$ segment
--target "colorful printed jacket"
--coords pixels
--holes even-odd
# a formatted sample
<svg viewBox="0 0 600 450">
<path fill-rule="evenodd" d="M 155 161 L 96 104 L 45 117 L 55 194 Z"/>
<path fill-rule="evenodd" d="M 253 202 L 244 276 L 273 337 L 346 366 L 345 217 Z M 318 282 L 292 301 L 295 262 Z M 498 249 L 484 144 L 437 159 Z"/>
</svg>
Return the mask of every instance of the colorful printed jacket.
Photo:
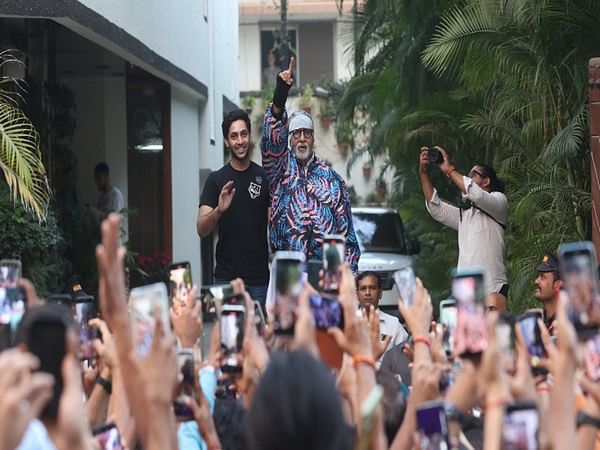
<svg viewBox="0 0 600 450">
<path fill-rule="evenodd" d="M 308 260 L 322 260 L 322 238 L 328 234 L 339 234 L 346 238 L 346 259 L 350 264 L 353 273 L 357 274 L 360 251 L 352 222 L 350 199 L 343 179 L 326 163 L 314 155 L 305 168 L 300 164 L 288 146 L 288 116 L 284 109 L 282 121 L 276 120 L 269 106 L 265 115 L 261 145 L 263 167 L 267 174 L 271 198 L 270 240 L 273 250 L 298 251 L 303 252 Z"/>
</svg>

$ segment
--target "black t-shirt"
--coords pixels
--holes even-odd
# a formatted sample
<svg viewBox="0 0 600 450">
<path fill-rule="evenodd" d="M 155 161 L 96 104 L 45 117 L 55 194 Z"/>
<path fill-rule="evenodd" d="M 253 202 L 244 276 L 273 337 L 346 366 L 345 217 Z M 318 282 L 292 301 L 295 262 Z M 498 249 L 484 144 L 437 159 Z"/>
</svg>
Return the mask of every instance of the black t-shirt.
<svg viewBox="0 0 600 450">
<path fill-rule="evenodd" d="M 242 278 L 246 284 L 257 285 L 268 283 L 269 275 L 268 267 L 267 220 L 267 213 L 270 202 L 267 179 L 264 169 L 251 161 L 249 168 L 243 171 L 237 171 L 227 164 L 219 170 L 211 173 L 206 182 L 200 200 L 200 206 L 205 205 L 216 208 L 218 204 L 219 195 L 223 187 L 228 181 L 233 180 L 236 191 L 230 207 L 220 218 L 218 224 L 219 235 L 216 250 L 216 259 L 215 278 L 230 280 L 237 277 Z"/>
</svg>

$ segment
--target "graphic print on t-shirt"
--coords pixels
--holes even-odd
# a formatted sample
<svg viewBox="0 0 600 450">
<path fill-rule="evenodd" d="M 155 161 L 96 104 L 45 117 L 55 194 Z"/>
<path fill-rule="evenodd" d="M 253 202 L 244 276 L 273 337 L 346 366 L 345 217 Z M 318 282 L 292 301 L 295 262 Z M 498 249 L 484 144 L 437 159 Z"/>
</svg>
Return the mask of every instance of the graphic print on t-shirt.
<svg viewBox="0 0 600 450">
<path fill-rule="evenodd" d="M 254 199 L 258 197 L 260 195 L 261 187 L 260 185 L 253 183 L 255 182 L 250 182 L 250 184 L 248 190 L 249 193 L 251 198 Z"/>
</svg>

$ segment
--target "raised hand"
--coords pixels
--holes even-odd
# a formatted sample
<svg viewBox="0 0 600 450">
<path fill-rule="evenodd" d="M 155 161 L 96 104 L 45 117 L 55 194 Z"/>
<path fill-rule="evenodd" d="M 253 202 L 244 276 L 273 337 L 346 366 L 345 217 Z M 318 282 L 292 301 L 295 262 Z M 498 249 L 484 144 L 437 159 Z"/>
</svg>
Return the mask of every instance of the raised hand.
<svg viewBox="0 0 600 450">
<path fill-rule="evenodd" d="M 373 356 L 375 360 L 379 360 L 383 355 L 387 349 L 393 337 L 392 335 L 386 336 L 382 341 L 380 331 L 379 310 L 372 305 L 368 305 L 367 307 L 369 311 L 368 317 L 368 321 L 372 345 Z"/>
<path fill-rule="evenodd" d="M 293 76 L 296 68 L 296 61 L 294 56 L 292 56 L 290 60 L 290 63 L 288 69 L 284 71 L 280 72 L 279 76 L 288 86 L 292 86 L 294 82 Z"/>
<path fill-rule="evenodd" d="M 236 191 L 233 180 L 229 180 L 223 187 L 220 193 L 217 207 L 217 211 L 222 214 L 228 210 L 231 205 L 234 196 Z"/>
</svg>

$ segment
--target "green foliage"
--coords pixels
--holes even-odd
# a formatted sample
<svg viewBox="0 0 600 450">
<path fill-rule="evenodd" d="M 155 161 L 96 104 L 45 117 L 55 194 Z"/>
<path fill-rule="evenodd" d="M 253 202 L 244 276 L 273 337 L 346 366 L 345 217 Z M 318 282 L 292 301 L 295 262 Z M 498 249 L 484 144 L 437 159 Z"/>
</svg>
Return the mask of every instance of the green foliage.
<svg viewBox="0 0 600 450">
<path fill-rule="evenodd" d="M 456 263 L 456 234 L 433 222 L 426 212 L 417 174 L 419 146 L 437 144 L 446 147 L 456 167 L 464 173 L 477 161 L 495 165 L 506 184 L 510 208 L 507 236 L 507 263 L 511 288 L 509 302 L 514 313 L 534 304 L 531 294 L 536 261 L 545 249 L 555 250 L 562 241 L 589 239 L 591 235 L 591 211 L 587 93 L 587 61 L 600 49 L 600 35 L 595 31 L 599 25 L 600 3 L 581 0 L 566 2 L 558 0 L 464 0 L 458 1 L 428 0 L 368 0 L 356 23 L 355 57 L 357 72 L 345 92 L 338 115 L 353 120 L 359 113 L 368 115 L 371 128 L 368 148 L 359 150 L 388 157 L 397 177 L 394 200 L 410 232 L 422 240 L 422 252 L 416 263 L 417 272 L 431 289 L 435 298 L 443 298 L 448 291 L 449 269 Z M 433 173 L 433 182 L 442 197 L 452 201 L 459 193 L 437 173 Z"/>
<path fill-rule="evenodd" d="M 13 203 L 6 186 L 0 186 L 0 227 L 3 231 L 0 235 L 0 254 L 3 258 L 12 257 L 21 258 L 24 276 L 30 279 L 35 285 L 39 295 L 45 296 L 49 293 L 54 293 L 61 288 L 65 270 L 70 266 L 62 255 L 64 243 L 52 208 L 49 208 L 45 222 L 40 222 L 18 203 Z"/>
</svg>

